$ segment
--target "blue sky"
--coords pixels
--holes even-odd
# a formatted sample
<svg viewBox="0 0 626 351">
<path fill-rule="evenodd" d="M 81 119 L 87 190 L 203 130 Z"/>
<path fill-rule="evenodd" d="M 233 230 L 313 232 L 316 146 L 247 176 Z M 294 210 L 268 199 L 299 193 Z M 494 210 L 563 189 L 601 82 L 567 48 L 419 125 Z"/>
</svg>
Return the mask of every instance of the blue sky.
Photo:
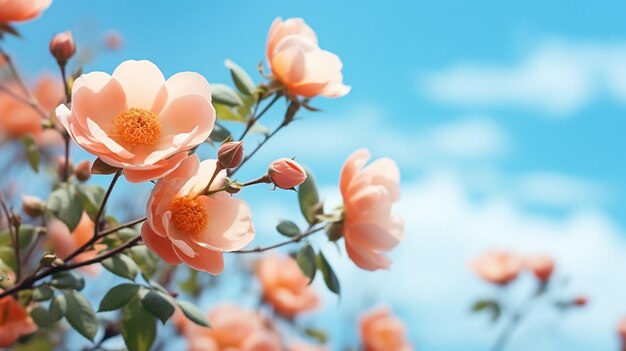
<svg viewBox="0 0 626 351">
<path fill-rule="evenodd" d="M 6 46 L 29 72 L 55 68 L 46 48 L 52 33 L 73 29 L 79 45 L 95 47 L 106 29 L 121 31 L 126 43 L 120 52 L 98 54 L 85 69 L 110 71 L 124 59 L 151 59 L 168 75 L 185 70 L 201 72 L 211 82 L 230 81 L 222 60 L 229 57 L 252 72 L 263 57 L 266 32 L 274 17 L 302 17 L 316 30 L 322 47 L 338 54 L 343 59 L 345 82 L 354 88 L 348 96 L 337 100 L 321 99 L 314 101 L 324 112 L 303 114 L 304 118 L 262 152 L 242 176 L 252 176 L 276 156 L 296 156 L 315 170 L 329 203 L 337 203 L 336 181 L 343 160 L 356 147 L 369 147 L 375 157 L 388 156 L 398 159 L 403 175 L 403 198 L 398 209 L 407 219 L 407 241 L 392 255 L 396 261 L 390 272 L 363 273 L 335 256 L 349 298 L 341 301 L 338 318 L 335 299 L 329 295 L 325 310 L 311 319 L 322 325 L 335 325 L 334 344 L 354 342 L 356 335 L 349 322 L 356 311 L 382 301 L 392 306 L 408 322 L 411 337 L 421 350 L 484 350 L 493 339 L 493 331 L 485 320 L 467 314 L 470 301 L 491 291 L 472 276 L 464 263 L 487 248 L 502 247 L 529 253 L 539 251 L 555 255 L 560 273 L 572 279 L 563 293 L 587 293 L 592 301 L 589 308 L 559 321 L 553 314 L 539 312 L 514 339 L 511 350 L 577 350 L 616 349 L 615 323 L 626 310 L 626 284 L 617 279 L 626 266 L 626 221 L 624 141 L 626 93 L 626 28 L 623 21 L 626 4 L 618 1 L 524 1 L 506 3 L 495 1 L 402 1 L 371 4 L 353 1 L 275 2 L 231 1 L 154 2 L 56 1 L 41 19 L 19 26 L 27 40 L 8 42 Z M 274 241 L 271 229 L 277 218 L 294 216 L 289 193 L 270 197 L 262 188 L 247 195 L 255 210 L 260 241 Z M 521 281 L 519 289 L 522 295 L 528 282 Z"/>
</svg>

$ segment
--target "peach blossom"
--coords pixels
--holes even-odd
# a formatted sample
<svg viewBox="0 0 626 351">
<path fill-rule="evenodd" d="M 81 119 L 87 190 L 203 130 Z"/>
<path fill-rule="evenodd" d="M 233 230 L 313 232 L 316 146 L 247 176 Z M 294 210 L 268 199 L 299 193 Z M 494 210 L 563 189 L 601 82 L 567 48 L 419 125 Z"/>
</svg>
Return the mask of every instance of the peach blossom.
<svg viewBox="0 0 626 351">
<path fill-rule="evenodd" d="M 58 257 L 64 260 L 72 253 L 91 239 L 93 236 L 95 225 L 86 213 L 83 213 L 80 222 L 73 232 L 71 233 L 66 225 L 58 219 L 50 219 L 47 224 L 47 228 L 48 232 L 47 237 L 54 251 Z M 94 258 L 99 250 L 104 247 L 99 243 L 94 249 L 80 254 L 72 259 L 76 262 L 83 262 Z M 84 272 L 93 275 L 99 273 L 99 266 L 94 264 L 79 268 Z"/>
<path fill-rule="evenodd" d="M 257 275 L 262 287 L 264 300 L 273 306 L 275 311 L 283 315 L 291 318 L 303 312 L 312 310 L 319 306 L 319 298 L 312 287 L 309 284 L 310 279 L 304 275 L 298 265 L 296 260 L 289 256 L 268 255 L 264 257 L 258 262 Z"/>
<path fill-rule="evenodd" d="M 317 37 L 313 30 L 300 18 L 291 18 L 284 21 L 278 17 L 272 24 L 267 37 L 266 54 L 274 78 L 282 84 L 287 90 L 288 94 L 311 98 L 319 95 L 329 97 L 339 97 L 348 94 L 351 88 L 343 84 L 342 69 L 343 65 L 338 56 L 319 47 Z"/>
<path fill-rule="evenodd" d="M 33 19 L 37 17 L 50 6 L 52 0 L 0 0 L 0 22 L 20 22 Z"/>
<path fill-rule="evenodd" d="M 294 160 L 287 158 L 281 158 L 272 162 L 268 170 L 268 174 L 272 182 L 278 187 L 282 189 L 291 189 L 301 184 L 306 180 L 307 176 L 305 169 Z"/>
<path fill-rule="evenodd" d="M 43 135 L 41 124 L 42 120 L 42 116 L 31 107 L 20 102 L 5 93 L 0 92 L 0 138 L 4 138 L 13 139 L 20 138 L 28 134 L 32 135 L 37 141 L 41 140 Z M 38 77 L 33 90 L 33 95 L 43 110 L 47 113 L 52 111 L 63 98 L 63 92 L 61 83 L 47 74 Z M 26 98 L 19 86 L 14 83 L 5 84 L 5 86 L 13 92 L 25 98 Z M 51 132 L 58 134 L 55 130 Z"/>
<path fill-rule="evenodd" d="M 552 275 L 555 266 L 554 261 L 551 257 L 542 255 L 535 255 L 525 259 L 524 262 L 525 266 L 531 271 L 532 271 L 538 280 L 542 282 L 547 282 Z"/>
<path fill-rule="evenodd" d="M 187 152 L 207 139 L 215 122 L 215 111 L 211 103 L 211 87 L 204 77 L 195 72 L 184 72 L 175 74 L 166 81 L 157 66 L 150 62 L 129 60 L 121 63 L 115 70 L 112 76 L 102 72 L 93 72 L 82 75 L 74 82 L 72 90 L 72 111 L 62 104 L 56 109 L 57 117 L 74 140 L 87 151 L 112 166 L 123 168 L 128 182 L 140 182 L 161 178 L 174 170 L 186 156 Z"/>
<path fill-rule="evenodd" d="M 19 302 L 14 299 L 14 297 L 10 295 L 0 299 L 0 348 L 9 348 L 21 337 L 33 333 L 37 330 L 37 326 L 29 316 L 27 312 Z"/>
<path fill-rule="evenodd" d="M 267 321 L 257 313 L 229 304 L 224 304 L 215 308 L 209 313 L 208 318 L 211 328 L 204 328 L 191 323 L 185 323 L 183 333 L 188 341 L 188 350 L 193 351 L 281 351 L 281 337 L 276 331 L 269 327 Z"/>
<path fill-rule="evenodd" d="M 393 315 L 389 308 L 383 307 L 378 307 L 364 314 L 360 320 L 360 329 L 361 339 L 364 351 L 409 351 L 413 348 L 406 339 L 406 329 L 402 321 Z"/>
<path fill-rule="evenodd" d="M 234 197 L 223 191 L 210 195 L 203 195 L 204 190 L 217 166 L 217 160 L 206 160 L 201 163 L 196 155 L 191 155 L 183 160 L 178 168 L 157 182 L 152 191 L 147 206 L 147 220 L 142 227 L 142 236 L 145 244 L 165 261 L 171 264 L 185 263 L 195 269 L 214 274 L 222 273 L 224 266 L 222 253 L 240 249 L 249 243 L 255 236 L 249 206 L 243 201 Z M 211 185 L 211 191 L 221 187 L 226 176 L 226 170 L 221 170 Z"/>
<path fill-rule="evenodd" d="M 400 173 L 396 163 L 388 158 L 381 158 L 362 168 L 370 158 L 370 153 L 365 149 L 359 149 L 349 156 L 342 169 L 340 179 L 340 187 L 343 199 L 344 215 L 344 221 L 343 234 L 348 255 L 357 266 L 370 271 L 388 268 L 392 262 L 384 253 L 391 250 L 403 239 L 404 231 L 404 221 L 391 213 L 392 205 L 399 200 L 400 188 Z"/>
<path fill-rule="evenodd" d="M 505 285 L 517 278 L 522 268 L 522 261 L 518 256 L 506 251 L 488 251 L 479 257 L 474 259 L 470 263 L 470 267 L 479 277 L 488 282 L 499 285 Z"/>
</svg>

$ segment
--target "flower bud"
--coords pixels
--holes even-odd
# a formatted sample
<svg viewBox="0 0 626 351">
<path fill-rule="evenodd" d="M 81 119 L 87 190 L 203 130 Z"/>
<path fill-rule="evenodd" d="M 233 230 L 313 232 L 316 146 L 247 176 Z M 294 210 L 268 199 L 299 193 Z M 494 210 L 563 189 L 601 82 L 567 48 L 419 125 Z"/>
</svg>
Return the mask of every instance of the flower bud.
<svg viewBox="0 0 626 351">
<path fill-rule="evenodd" d="M 296 186 L 301 184 L 306 180 L 307 176 L 306 172 L 303 167 L 293 160 L 288 158 L 281 158 L 272 162 L 269 168 L 268 174 L 272 182 L 278 187 L 282 189 L 292 189 Z"/>
<path fill-rule="evenodd" d="M 39 263 L 43 266 L 47 267 L 52 268 L 60 266 L 64 264 L 64 261 L 61 259 L 55 254 L 49 253 L 45 253 L 41 258 Z"/>
<path fill-rule="evenodd" d="M 235 194 L 239 192 L 243 187 L 242 183 L 234 182 L 229 184 L 225 187 L 225 191 L 230 194 Z"/>
<path fill-rule="evenodd" d="M 22 198 L 22 211 L 29 216 L 33 218 L 38 217 L 43 214 L 45 207 L 45 203 L 39 197 L 33 196 L 24 195 Z"/>
<path fill-rule="evenodd" d="M 74 40 L 70 31 L 66 31 L 58 34 L 54 36 L 50 43 L 50 51 L 52 55 L 56 59 L 59 64 L 64 64 L 76 53 L 76 48 Z"/>
<path fill-rule="evenodd" d="M 233 168 L 237 167 L 241 162 L 243 158 L 243 144 L 240 140 L 236 142 L 225 142 L 220 145 L 218 152 L 218 163 L 220 167 L 224 169 Z"/>
<path fill-rule="evenodd" d="M 572 303 L 573 305 L 581 307 L 585 306 L 588 302 L 587 296 L 581 295 L 577 297 L 572 301 Z"/>
<path fill-rule="evenodd" d="M 525 264 L 528 269 L 531 270 L 536 277 L 540 282 L 545 283 L 551 278 L 555 266 L 554 261 L 551 257 L 542 255 L 535 255 L 525 260 Z"/>
<path fill-rule="evenodd" d="M 77 179 L 82 182 L 86 181 L 90 178 L 91 174 L 91 164 L 89 160 L 83 160 L 76 165 L 75 170 L 75 174 Z"/>
</svg>

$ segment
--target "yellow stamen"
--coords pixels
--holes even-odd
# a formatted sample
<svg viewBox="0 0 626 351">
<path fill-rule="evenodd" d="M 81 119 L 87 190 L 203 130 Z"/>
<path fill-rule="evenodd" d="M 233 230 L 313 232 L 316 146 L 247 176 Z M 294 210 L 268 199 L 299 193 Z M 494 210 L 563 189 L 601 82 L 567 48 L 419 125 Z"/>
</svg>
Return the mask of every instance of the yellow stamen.
<svg viewBox="0 0 626 351">
<path fill-rule="evenodd" d="M 188 234 L 198 234 L 205 228 L 208 223 L 208 215 L 203 205 L 196 197 L 190 196 L 182 196 L 184 197 L 179 197 L 174 200 L 171 208 L 172 216 L 172 220 L 175 226 L 180 230 Z"/>
<path fill-rule="evenodd" d="M 158 117 L 152 112 L 148 110 L 139 108 L 131 108 L 121 112 L 113 119 L 113 123 L 118 135 L 127 142 L 133 144 L 155 145 L 159 139 L 161 134 L 161 128 Z"/>
</svg>

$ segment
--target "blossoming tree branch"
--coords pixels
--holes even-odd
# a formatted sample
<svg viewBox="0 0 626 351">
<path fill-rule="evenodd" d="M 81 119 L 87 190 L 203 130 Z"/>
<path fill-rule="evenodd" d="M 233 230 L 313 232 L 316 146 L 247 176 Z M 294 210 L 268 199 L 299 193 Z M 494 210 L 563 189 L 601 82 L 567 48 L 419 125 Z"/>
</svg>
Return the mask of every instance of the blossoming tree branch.
<svg viewBox="0 0 626 351">
<path fill-rule="evenodd" d="M 57 331 L 73 329 L 85 338 L 93 349 L 107 349 L 107 343 L 122 339 L 129 350 L 159 349 L 168 341 L 157 338 L 158 323 L 174 325 L 190 350 L 325 350 L 326 337 L 322 329 L 302 329 L 295 317 L 319 307 L 320 299 L 310 281 L 321 278 L 330 291 L 340 295 L 340 281 L 323 252 L 341 244 L 354 264 L 367 271 L 389 268 L 391 260 L 385 255 L 403 239 L 403 221 L 392 212 L 399 197 L 400 172 L 395 162 L 385 157 L 372 161 L 367 149 L 355 150 L 338 173 L 343 206 L 329 209 L 321 201 L 311 172 L 288 154 L 269 163 L 267 168 L 248 171 L 258 176 L 240 180 L 239 173 L 266 143 L 280 143 L 279 134 L 297 118 L 316 111 L 315 100 L 321 97 L 338 98 L 349 93 L 350 87 L 344 84 L 340 57 L 320 47 L 316 33 L 300 18 L 276 19 L 270 26 L 258 84 L 242 67 L 227 59 L 233 85 L 211 84 L 199 73 L 184 71 L 166 78 L 152 61 L 128 59 L 111 72 L 89 71 L 89 65 L 75 62 L 78 46 L 69 31 L 52 36 L 49 50 L 58 67 L 58 75 L 42 77 L 32 86 L 4 40 L 0 41 L 0 132 L 3 154 L 14 158 L 3 172 L 18 184 L 24 173 L 12 174 L 12 169 L 23 167 L 46 191 L 19 193 L 3 184 L 0 195 L 0 347 L 21 347 L 25 350 L 67 348 Z M 255 245 L 254 211 L 244 199 L 248 188 L 266 186 L 268 198 L 278 191 L 295 191 L 291 199 L 299 205 L 306 226 L 299 226 L 296 219 L 278 222 L 274 245 Z M 204 290 L 218 275 L 220 284 L 235 284 L 238 276 L 224 266 L 232 262 L 253 263 L 242 271 L 252 273 L 260 284 L 257 293 L 264 308 L 257 309 L 212 301 L 215 307 L 206 312 L 197 307 Z M 364 312 L 360 323 L 361 347 L 366 350 L 411 350 L 403 323 L 386 306 Z M 0 0 L 0 38 L 19 37 L 18 24 L 38 18 L 51 4 L 51 0 Z M 123 182 L 130 195 L 138 182 L 152 187 L 143 214 L 135 218 L 116 219 L 111 198 Z M 98 302 L 83 288 L 98 281 L 84 277 L 102 274 L 101 266 L 119 278 L 120 283 L 108 288 Z M 281 115 L 281 122 L 266 132 L 260 125 L 264 115 Z M 109 50 L 121 46 L 119 36 L 106 39 Z M 93 177 L 108 178 L 108 188 L 92 184 Z M 94 157 L 78 161 L 78 147 Z M 249 137 L 262 130 L 261 142 L 251 142 Z M 325 234 L 328 240 L 311 242 L 308 238 Z"/>
</svg>

